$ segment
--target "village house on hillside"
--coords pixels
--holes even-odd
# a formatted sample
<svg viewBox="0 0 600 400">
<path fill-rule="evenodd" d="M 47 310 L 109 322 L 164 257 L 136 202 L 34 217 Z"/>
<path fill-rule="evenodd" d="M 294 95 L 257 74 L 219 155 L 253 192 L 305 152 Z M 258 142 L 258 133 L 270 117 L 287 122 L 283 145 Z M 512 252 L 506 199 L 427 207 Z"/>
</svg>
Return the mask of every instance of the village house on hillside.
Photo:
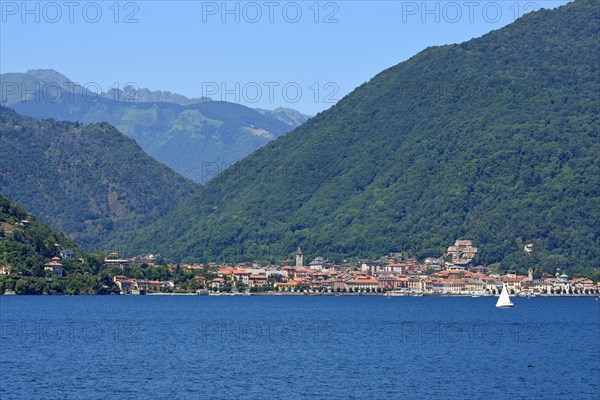
<svg viewBox="0 0 600 400">
<path fill-rule="evenodd" d="M 120 258 L 118 253 L 114 252 L 113 252 L 108 255 L 104 261 L 104 266 L 108 268 L 113 267 L 119 267 L 121 268 L 130 265 L 131 261 L 132 260 Z"/>
<path fill-rule="evenodd" d="M 453 246 L 449 246 L 447 250 L 447 254 L 451 257 L 451 263 L 455 265 L 465 265 L 470 264 L 478 251 L 478 248 L 473 246 L 473 242 L 470 240 L 466 240 L 462 239 L 460 240 L 456 240 Z"/>
<path fill-rule="evenodd" d="M 63 275 L 63 265 L 59 262 L 57 262 L 61 259 L 57 257 L 53 257 L 51 261 L 45 264 L 44 265 L 44 271 L 49 271 L 52 277 L 62 277 Z"/>
</svg>

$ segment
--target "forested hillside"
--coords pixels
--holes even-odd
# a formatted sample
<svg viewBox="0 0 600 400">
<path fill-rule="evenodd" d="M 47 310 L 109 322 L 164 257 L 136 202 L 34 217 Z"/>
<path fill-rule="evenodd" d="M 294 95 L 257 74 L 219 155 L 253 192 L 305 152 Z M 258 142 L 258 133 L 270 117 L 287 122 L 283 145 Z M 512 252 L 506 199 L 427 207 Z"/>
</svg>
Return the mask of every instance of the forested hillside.
<svg viewBox="0 0 600 400">
<path fill-rule="evenodd" d="M 38 221 L 35 217 L 4 197 L 0 195 L 0 266 L 4 273 L 0 275 L 0 295 L 6 291 L 15 291 L 20 294 L 62 293 L 66 294 L 103 293 L 101 277 L 95 276 L 100 270 L 103 259 L 101 255 L 92 255 L 82 252 L 77 245 L 60 233 L 55 232 L 46 225 Z M 44 270 L 44 265 L 52 261 L 55 257 L 59 258 L 63 277 L 51 279 L 51 274 Z M 61 257 L 61 251 L 68 251 L 68 258 Z"/>
<path fill-rule="evenodd" d="M 597 0 L 579 0 L 559 8 L 527 14 L 509 26 L 461 44 L 429 48 L 404 62 L 384 71 L 348 95 L 335 106 L 249 156 L 209 183 L 202 191 L 153 226 L 130 238 L 130 252 L 156 251 L 175 259 L 273 259 L 291 254 L 299 244 L 307 254 L 339 258 L 379 255 L 402 250 L 420 257 L 439 254 L 457 238 L 472 238 L 480 249 L 479 263 L 499 263 L 512 269 L 532 260 L 547 267 L 590 268 L 600 265 L 599 170 L 598 166 L 599 44 L 599 16 Z M 524 259 L 522 244 L 533 241 L 539 244 L 537 259 Z"/>
<path fill-rule="evenodd" d="M 0 193 L 19 203 L 53 228 L 63 232 L 86 248 L 94 249 L 117 233 L 137 229 L 156 221 L 197 190 L 198 186 L 147 155 L 135 142 L 107 123 L 101 123 L 89 125 L 51 120 L 38 121 L 17 114 L 9 108 L 0 107 Z"/>
</svg>

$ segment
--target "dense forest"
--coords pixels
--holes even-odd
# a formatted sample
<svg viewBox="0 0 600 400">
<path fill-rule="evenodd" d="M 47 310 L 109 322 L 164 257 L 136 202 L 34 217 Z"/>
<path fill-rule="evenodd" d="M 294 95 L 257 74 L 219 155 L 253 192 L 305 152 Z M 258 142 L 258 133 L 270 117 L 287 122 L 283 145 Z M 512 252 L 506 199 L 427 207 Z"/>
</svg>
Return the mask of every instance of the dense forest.
<svg viewBox="0 0 600 400">
<path fill-rule="evenodd" d="M 93 255 L 81 251 L 77 245 L 60 233 L 55 232 L 43 223 L 38 221 L 35 217 L 4 197 L 0 195 L 0 267 L 8 268 L 11 272 L 10 276 L 0 275 L 0 293 L 11 290 L 19 294 L 61 293 L 66 294 L 89 294 L 102 293 L 103 281 L 97 274 L 101 269 L 103 258 L 100 254 Z M 44 270 L 44 264 L 48 262 L 54 257 L 61 257 L 60 250 L 67 250 L 72 252 L 72 258 L 59 261 L 64 267 L 64 278 L 58 278 L 48 279 L 48 272 Z"/>
<path fill-rule="evenodd" d="M 170 281 L 178 285 L 178 291 L 193 291 L 202 287 L 201 281 L 193 278 L 201 274 L 205 280 L 211 273 L 211 267 L 200 270 L 188 270 L 178 267 L 170 269 L 163 265 L 148 265 L 144 263 L 123 267 L 108 267 L 104 265 L 105 255 L 100 252 L 92 254 L 83 251 L 73 242 L 61 233 L 57 233 L 13 202 L 0 195 L 0 270 L 0 294 L 11 292 L 18 294 L 64 294 L 68 295 L 89 294 L 118 294 L 119 290 L 112 278 L 116 275 L 123 275 L 138 279 Z M 62 277 L 54 276 L 51 271 L 44 270 L 45 264 L 55 261 L 62 265 Z"/>
<path fill-rule="evenodd" d="M 559 8 L 527 14 L 506 27 L 461 44 L 428 48 L 406 61 L 384 71 L 350 93 L 335 106 L 240 161 L 154 225 L 126 238 L 130 253 L 156 252 L 175 260 L 227 260 L 276 259 L 290 255 L 299 244 L 308 256 L 320 255 L 334 259 L 376 256 L 402 250 L 418 257 L 439 256 L 456 238 L 472 238 L 481 250 L 477 262 L 519 269 L 532 262 L 550 270 L 559 266 L 574 271 L 588 271 L 600 265 L 600 172 L 598 167 L 599 45 L 599 8 L 596 0 L 579 0 Z M 523 251 L 523 243 L 536 243 L 536 254 L 528 257 Z"/>
<path fill-rule="evenodd" d="M 102 242 L 109 239 L 116 233 L 140 228 L 154 222 L 198 189 L 198 185 L 184 178 L 146 154 L 135 142 L 107 123 L 101 123 L 89 125 L 51 120 L 38 121 L 17 114 L 9 108 L 0 106 L 0 192 L 33 213 L 53 228 L 66 234 L 87 249 L 97 249 Z"/>
</svg>

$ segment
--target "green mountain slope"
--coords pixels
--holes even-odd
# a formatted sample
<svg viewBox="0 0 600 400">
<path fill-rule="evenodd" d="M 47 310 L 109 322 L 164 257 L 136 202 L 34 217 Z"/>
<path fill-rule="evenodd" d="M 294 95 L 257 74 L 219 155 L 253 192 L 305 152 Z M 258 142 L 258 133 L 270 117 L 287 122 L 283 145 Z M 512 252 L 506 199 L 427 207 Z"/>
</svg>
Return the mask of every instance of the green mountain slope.
<svg viewBox="0 0 600 400">
<path fill-rule="evenodd" d="M 12 272 L 28 275 L 34 270 L 39 274 L 43 268 L 43 264 L 53 257 L 60 255 L 59 250 L 55 244 L 59 244 L 63 248 L 75 251 L 79 250 L 76 245 L 62 234 L 54 231 L 46 225 L 38 221 L 35 217 L 4 197 L 0 195 L 0 264 L 11 267 Z"/>
<path fill-rule="evenodd" d="M 149 156 L 133 141 L 108 124 L 104 123 L 88 125 L 50 120 L 38 121 L 18 115 L 11 109 L 0 107 L 0 193 L 16 201 L 54 228 L 63 232 L 87 248 L 93 248 L 116 233 L 140 228 L 154 222 L 198 189 L 198 185 L 187 180 Z"/>
<path fill-rule="evenodd" d="M 0 274 L 0 295 L 7 290 L 15 291 L 20 294 L 60 293 L 72 294 L 89 293 L 103 293 L 102 282 L 98 276 L 92 276 L 97 274 L 102 264 L 102 257 L 87 254 L 83 252 L 70 240 L 61 233 L 57 233 L 13 202 L 0 195 L 0 266 L 4 272 L 10 272 L 10 275 Z M 61 258 L 61 250 L 69 251 L 68 259 L 61 259 L 63 278 L 44 279 L 50 275 L 44 269 L 44 264 L 50 262 L 53 257 Z"/>
<path fill-rule="evenodd" d="M 528 14 L 509 26 L 463 44 L 429 48 L 410 59 L 379 74 L 333 106 L 284 137 L 275 140 L 215 178 L 202 191 L 153 226 L 131 239 L 130 252 L 155 251 L 175 259 L 272 259 L 290 254 L 299 244 L 306 253 L 338 258 L 379 255 L 406 249 L 418 256 L 438 255 L 457 238 L 472 238 L 480 248 L 480 263 L 503 262 L 506 268 L 523 264 L 521 242 L 540 242 L 540 263 L 573 268 L 600 266 L 598 137 L 599 75 L 599 12 L 596 0 L 579 0 L 560 8 Z"/>
<path fill-rule="evenodd" d="M 186 177 L 200 183 L 205 183 L 227 167 L 275 138 L 280 136 L 306 121 L 308 117 L 290 109 L 256 110 L 241 105 L 204 99 L 190 99 L 167 92 L 151 92 L 146 89 L 136 89 L 131 86 L 122 91 L 116 89 L 100 94 L 91 91 L 97 86 L 92 85 L 90 90 L 71 81 L 66 77 L 53 70 L 33 70 L 26 73 L 9 73 L 0 75 L 0 102 L 13 108 L 20 114 L 40 119 L 47 118 L 87 123 L 108 122 L 133 139 L 149 154 Z"/>
</svg>

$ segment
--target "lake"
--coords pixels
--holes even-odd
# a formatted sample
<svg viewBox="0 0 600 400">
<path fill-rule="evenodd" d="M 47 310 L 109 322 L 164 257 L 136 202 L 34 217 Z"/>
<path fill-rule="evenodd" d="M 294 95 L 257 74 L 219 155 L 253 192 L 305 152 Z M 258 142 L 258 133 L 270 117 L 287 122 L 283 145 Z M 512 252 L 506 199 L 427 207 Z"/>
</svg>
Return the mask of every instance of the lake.
<svg viewBox="0 0 600 400">
<path fill-rule="evenodd" d="M 129 296 L 0 296 L 0 399 L 134 399 L 151 398 L 190 399 L 572 399 L 600 399 L 600 302 L 592 298 L 514 298 L 515 308 L 497 310 L 494 297 L 467 298 L 437 297 L 366 297 Z"/>
</svg>

